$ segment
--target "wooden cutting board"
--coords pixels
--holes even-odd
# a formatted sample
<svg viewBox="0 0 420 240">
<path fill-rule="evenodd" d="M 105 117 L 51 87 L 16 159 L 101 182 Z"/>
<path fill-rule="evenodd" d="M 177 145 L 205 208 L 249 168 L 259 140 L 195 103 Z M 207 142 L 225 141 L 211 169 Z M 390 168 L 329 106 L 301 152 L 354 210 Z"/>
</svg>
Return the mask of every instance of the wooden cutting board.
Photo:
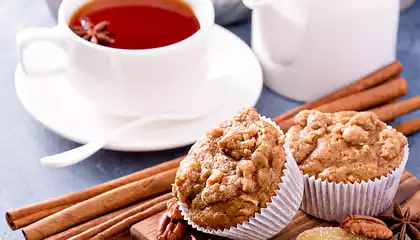
<svg viewBox="0 0 420 240">
<path fill-rule="evenodd" d="M 399 203 L 403 203 L 403 207 L 410 207 L 412 213 L 420 211 L 420 181 L 409 172 L 405 170 L 401 179 L 394 201 Z M 335 226 L 337 223 L 323 221 L 315 218 L 301 211 L 299 211 L 294 218 L 278 235 L 273 238 L 273 240 L 285 240 L 294 239 L 303 231 L 319 226 Z M 162 212 L 144 220 L 134 225 L 131 229 L 130 233 L 133 239 L 144 240 L 156 240 L 156 234 L 160 218 L 163 213 Z M 387 210 L 391 212 L 391 209 Z"/>
</svg>

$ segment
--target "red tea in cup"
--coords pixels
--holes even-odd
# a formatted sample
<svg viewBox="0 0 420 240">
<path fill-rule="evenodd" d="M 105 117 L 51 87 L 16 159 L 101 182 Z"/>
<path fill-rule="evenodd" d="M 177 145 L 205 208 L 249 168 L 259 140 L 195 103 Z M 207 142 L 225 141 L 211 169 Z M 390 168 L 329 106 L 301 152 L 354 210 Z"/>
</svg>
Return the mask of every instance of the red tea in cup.
<svg viewBox="0 0 420 240">
<path fill-rule="evenodd" d="M 114 48 L 125 49 L 148 49 L 161 47 L 173 44 L 181 41 L 191 36 L 200 29 L 200 25 L 192 9 L 187 3 L 180 0 L 91 0 L 79 8 L 72 16 L 69 22 L 69 27 L 77 34 L 87 40 Z"/>
</svg>

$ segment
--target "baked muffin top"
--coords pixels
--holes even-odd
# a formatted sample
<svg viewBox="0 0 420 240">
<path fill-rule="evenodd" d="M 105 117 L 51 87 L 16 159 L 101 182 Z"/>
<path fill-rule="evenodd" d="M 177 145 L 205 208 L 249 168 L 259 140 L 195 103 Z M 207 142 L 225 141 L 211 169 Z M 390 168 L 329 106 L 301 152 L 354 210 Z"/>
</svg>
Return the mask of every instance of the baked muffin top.
<svg viewBox="0 0 420 240">
<path fill-rule="evenodd" d="M 363 112 L 347 111 L 332 113 L 323 113 L 318 111 L 308 110 L 304 110 L 296 115 L 295 120 L 296 125 L 290 128 L 286 138 L 289 143 L 293 155 L 301 170 L 305 174 L 333 182 L 358 182 L 371 180 L 385 176 L 399 166 L 403 158 L 404 152 L 404 146 L 407 145 L 407 138 L 402 134 L 391 128 L 387 127 L 385 123 L 379 120 L 375 114 L 371 112 Z"/>
<path fill-rule="evenodd" d="M 267 205 L 281 181 L 282 173 L 286 159 L 286 155 L 283 148 L 284 140 L 284 135 L 276 129 L 274 125 L 261 119 L 255 109 L 249 108 L 243 110 L 239 115 L 230 120 L 224 122 L 218 127 L 212 128 L 192 147 L 187 156 L 182 162 L 176 176 L 173 191 L 178 200 L 188 205 L 191 221 L 202 227 L 216 229 L 228 228 L 246 221 Z"/>
</svg>

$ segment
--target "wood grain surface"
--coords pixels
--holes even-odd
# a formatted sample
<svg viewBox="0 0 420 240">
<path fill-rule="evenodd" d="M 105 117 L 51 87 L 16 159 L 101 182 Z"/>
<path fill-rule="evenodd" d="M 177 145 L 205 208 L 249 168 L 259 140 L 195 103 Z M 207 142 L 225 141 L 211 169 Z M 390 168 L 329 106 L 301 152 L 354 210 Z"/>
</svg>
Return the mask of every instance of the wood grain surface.
<svg viewBox="0 0 420 240">
<path fill-rule="evenodd" d="M 409 172 L 405 170 L 401 179 L 394 201 L 402 203 L 404 207 L 409 207 L 413 213 L 420 210 L 420 181 Z M 294 218 L 278 235 L 273 238 L 273 240 L 285 240 L 294 239 L 302 232 L 308 229 L 319 226 L 332 226 L 337 225 L 337 223 L 331 222 L 327 222 L 315 218 L 299 210 Z M 144 240 L 156 240 L 156 232 L 160 216 L 164 213 L 160 213 L 138 223 L 132 227 L 130 232 L 133 239 Z"/>
</svg>

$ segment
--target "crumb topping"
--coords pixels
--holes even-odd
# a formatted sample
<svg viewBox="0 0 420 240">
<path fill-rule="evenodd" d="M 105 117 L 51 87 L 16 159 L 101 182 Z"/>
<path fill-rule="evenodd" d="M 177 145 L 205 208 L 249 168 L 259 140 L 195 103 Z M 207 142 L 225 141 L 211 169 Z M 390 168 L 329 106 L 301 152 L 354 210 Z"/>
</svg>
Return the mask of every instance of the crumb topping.
<svg viewBox="0 0 420 240">
<path fill-rule="evenodd" d="M 313 175 L 322 179 L 337 182 L 360 182 L 385 176 L 399 166 L 403 158 L 404 153 L 403 149 L 407 143 L 407 138 L 402 134 L 391 128 L 388 128 L 384 122 L 380 121 L 374 113 L 370 112 L 363 112 L 347 111 L 332 113 L 323 113 L 318 111 L 308 110 L 302 110 L 295 118 L 296 125 L 290 128 L 287 134 L 287 138 L 293 155 L 301 170 L 306 174 Z"/>
<path fill-rule="evenodd" d="M 243 110 L 239 115 L 230 120 L 224 122 L 219 126 L 211 129 L 191 148 L 186 159 L 182 161 L 176 177 L 173 190 L 179 200 L 189 206 L 190 218 L 193 222 L 201 226 L 216 229 L 227 228 L 246 221 L 267 205 L 281 181 L 282 173 L 286 159 L 286 155 L 283 148 L 284 136 L 270 123 L 261 119 L 255 109 L 249 108 Z"/>
</svg>

